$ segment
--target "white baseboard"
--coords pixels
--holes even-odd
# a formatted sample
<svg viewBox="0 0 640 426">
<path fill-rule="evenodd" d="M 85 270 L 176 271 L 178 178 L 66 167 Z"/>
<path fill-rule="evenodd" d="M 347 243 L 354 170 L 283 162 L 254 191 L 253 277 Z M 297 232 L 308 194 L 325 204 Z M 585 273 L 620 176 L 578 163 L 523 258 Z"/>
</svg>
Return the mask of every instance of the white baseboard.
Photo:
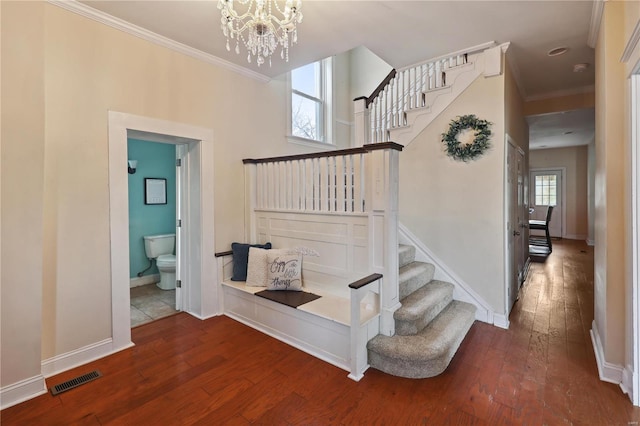
<svg viewBox="0 0 640 426">
<path fill-rule="evenodd" d="M 403 224 L 399 223 L 399 243 L 413 245 L 416 249 L 416 260 L 432 263 L 436 267 L 436 271 L 434 275 L 435 279 L 449 282 L 454 284 L 454 299 L 470 303 L 477 307 L 476 316 L 477 320 L 504 328 L 508 328 L 508 320 L 503 314 L 495 314 L 490 305 L 456 274 L 426 246 L 407 228 Z M 496 317 L 502 317 L 502 320 Z"/>
<path fill-rule="evenodd" d="M 587 239 L 586 242 L 588 246 L 594 246 L 595 244 L 595 240 L 591 239 Z"/>
<path fill-rule="evenodd" d="M 494 313 L 493 318 L 493 325 L 505 329 L 509 329 L 510 322 L 509 321 L 508 317 L 502 314 L 498 314 Z"/>
<path fill-rule="evenodd" d="M 146 276 L 130 278 L 130 288 L 131 288 L 144 285 L 152 284 L 156 283 L 160 281 L 160 275 L 158 274 L 154 274 L 150 275 L 146 275 Z"/>
<path fill-rule="evenodd" d="M 48 359 L 42 361 L 42 374 L 47 378 L 60 373 L 110 355 L 135 345 L 132 343 L 122 348 L 114 349 L 112 339 L 109 338 L 104 340 Z"/>
<path fill-rule="evenodd" d="M 194 317 L 200 320 L 207 320 L 211 318 L 212 318 L 223 315 L 221 314 L 223 313 L 217 313 L 205 316 L 202 316 L 194 312 L 190 311 L 185 311 L 185 312 Z"/>
<path fill-rule="evenodd" d="M 620 384 L 620 387 L 623 392 L 628 395 L 633 404 L 633 375 L 631 366 L 627 365 L 627 367 L 623 368 L 622 375 L 622 380 Z"/>
<path fill-rule="evenodd" d="M 580 240 L 587 240 L 588 236 L 583 234 L 566 234 L 562 237 L 565 239 Z"/>
<path fill-rule="evenodd" d="M 590 332 L 598 369 L 599 377 L 602 381 L 613 383 L 619 385 L 623 382 L 623 367 L 619 365 L 608 363 L 605 359 L 604 352 L 595 321 L 592 321 L 592 328 Z"/>
<path fill-rule="evenodd" d="M 18 404 L 46 393 L 47 389 L 44 377 L 42 374 L 26 379 L 25 379 L 10 385 L 0 388 L 0 409 L 4 409 Z"/>
</svg>

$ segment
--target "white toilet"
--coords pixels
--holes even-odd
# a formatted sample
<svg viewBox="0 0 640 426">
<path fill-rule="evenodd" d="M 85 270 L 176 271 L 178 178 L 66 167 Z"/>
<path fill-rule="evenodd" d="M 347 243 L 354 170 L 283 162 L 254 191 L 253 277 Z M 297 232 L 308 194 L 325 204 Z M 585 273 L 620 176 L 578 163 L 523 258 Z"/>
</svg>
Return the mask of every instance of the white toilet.
<svg viewBox="0 0 640 426">
<path fill-rule="evenodd" d="M 176 258 L 174 254 L 175 238 L 175 234 L 165 234 L 163 235 L 144 236 L 145 251 L 148 259 L 156 259 L 156 264 L 160 274 L 160 282 L 156 284 L 160 289 L 167 290 L 172 290 L 176 288 Z"/>
</svg>

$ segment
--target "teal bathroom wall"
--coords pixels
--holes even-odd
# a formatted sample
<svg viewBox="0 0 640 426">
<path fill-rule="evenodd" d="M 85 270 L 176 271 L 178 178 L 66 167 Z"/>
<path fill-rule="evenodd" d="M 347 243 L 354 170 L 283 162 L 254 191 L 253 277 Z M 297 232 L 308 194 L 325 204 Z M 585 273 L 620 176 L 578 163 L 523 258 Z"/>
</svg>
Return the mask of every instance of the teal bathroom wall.
<svg viewBox="0 0 640 426">
<path fill-rule="evenodd" d="M 130 277 L 134 278 L 140 272 L 147 268 L 149 263 L 145 253 L 143 236 L 173 233 L 175 232 L 176 213 L 176 206 L 175 145 L 151 142 L 133 139 L 128 139 L 128 160 L 138 160 L 137 173 L 128 175 L 129 215 L 129 241 L 130 263 Z M 167 178 L 167 205 L 145 205 L 144 200 L 144 178 Z M 154 262 L 153 268 L 144 273 L 144 275 L 157 274 L 158 272 Z"/>
</svg>

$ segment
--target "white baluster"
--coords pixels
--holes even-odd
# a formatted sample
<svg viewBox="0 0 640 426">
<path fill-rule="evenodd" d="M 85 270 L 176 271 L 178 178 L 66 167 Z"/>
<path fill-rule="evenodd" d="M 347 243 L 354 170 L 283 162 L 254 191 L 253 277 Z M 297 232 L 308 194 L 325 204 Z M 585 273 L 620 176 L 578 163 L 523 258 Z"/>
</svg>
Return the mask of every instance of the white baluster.
<svg viewBox="0 0 640 426">
<path fill-rule="evenodd" d="M 345 211 L 349 212 L 353 210 L 353 195 L 354 197 L 353 188 L 353 181 L 354 177 L 353 172 L 353 155 L 344 156 L 345 168 Z"/>
<path fill-rule="evenodd" d="M 382 98 L 380 94 L 377 98 L 378 116 L 377 131 L 376 142 L 382 141 L 380 137 L 381 135 L 382 121 L 382 108 L 383 110 L 382 103 Z"/>
<path fill-rule="evenodd" d="M 285 184 L 287 185 L 286 198 L 286 208 L 290 210 L 294 210 L 294 191 L 293 184 L 294 186 L 293 171 L 293 163 L 294 162 L 290 161 L 285 162 L 286 173 L 286 177 Z"/>
<path fill-rule="evenodd" d="M 306 159 L 304 168 L 305 170 L 305 195 L 306 199 L 305 204 L 305 211 L 313 211 L 314 207 L 314 174 L 313 172 L 314 168 L 313 159 Z"/>
<path fill-rule="evenodd" d="M 404 114 L 406 110 L 406 71 L 401 71 L 400 73 L 401 85 L 401 100 L 400 104 L 401 122 L 403 126 L 404 124 Z"/>
<path fill-rule="evenodd" d="M 413 90 L 412 73 L 412 69 L 407 69 L 407 87 L 406 91 L 407 95 L 407 104 L 406 109 L 410 111 L 413 107 Z"/>
<path fill-rule="evenodd" d="M 429 90 L 431 90 L 435 88 L 435 76 L 434 65 L 433 63 L 429 63 Z"/>
<path fill-rule="evenodd" d="M 390 103 L 390 89 L 388 83 L 384 90 L 384 111 L 383 124 L 384 122 L 383 131 L 384 136 L 383 141 L 387 141 L 386 135 L 387 131 L 390 127 L 389 123 L 391 106 Z"/>
<path fill-rule="evenodd" d="M 368 140 L 365 141 L 365 143 L 369 143 L 374 141 L 375 135 L 375 102 L 372 102 L 369 106 L 370 111 L 369 112 L 369 120 L 370 124 L 369 127 L 370 131 L 369 132 L 369 136 Z"/>
<path fill-rule="evenodd" d="M 390 88 L 391 107 L 390 110 L 391 118 L 389 123 L 389 127 L 392 128 L 396 126 L 396 118 L 397 98 L 397 94 L 395 82 L 395 78 L 389 82 Z"/>
<path fill-rule="evenodd" d="M 329 169 L 328 160 L 326 157 L 322 157 L 319 159 L 320 169 L 320 203 L 319 210 L 324 212 L 329 211 Z"/>
<path fill-rule="evenodd" d="M 275 163 L 268 163 L 268 189 L 267 191 L 269 195 L 268 198 L 268 208 L 272 209 L 275 208 L 275 189 L 276 185 L 275 178 Z"/>
<path fill-rule="evenodd" d="M 320 211 L 320 163 L 318 157 L 313 160 L 313 211 Z"/>
<path fill-rule="evenodd" d="M 354 202 L 352 211 L 357 212 L 362 212 L 363 200 L 363 173 L 362 166 L 363 154 L 355 154 L 352 159 L 353 161 L 353 191 L 354 195 L 353 198 Z"/>
<path fill-rule="evenodd" d="M 327 158 L 328 172 L 328 211 L 335 211 L 336 207 L 336 189 L 337 185 L 336 174 L 336 157 L 335 156 Z"/>
<path fill-rule="evenodd" d="M 300 189 L 302 182 L 300 174 L 300 169 L 301 163 L 300 159 L 292 162 L 292 183 L 293 187 L 292 200 L 292 207 L 294 210 L 301 211 L 301 204 Z"/>
<path fill-rule="evenodd" d="M 424 105 L 423 98 L 424 100 L 424 93 L 426 89 L 426 74 L 427 76 L 426 64 L 422 64 L 421 66 L 420 64 L 420 75 L 421 73 L 420 82 L 420 88 L 419 92 L 420 102 L 420 106 L 423 107 Z"/>
</svg>

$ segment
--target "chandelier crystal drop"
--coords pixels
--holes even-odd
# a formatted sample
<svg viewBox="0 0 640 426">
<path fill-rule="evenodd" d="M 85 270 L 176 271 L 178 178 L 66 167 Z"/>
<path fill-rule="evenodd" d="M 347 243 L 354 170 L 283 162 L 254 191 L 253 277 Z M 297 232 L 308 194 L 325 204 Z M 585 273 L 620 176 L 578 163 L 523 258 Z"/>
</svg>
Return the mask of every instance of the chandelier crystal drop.
<svg viewBox="0 0 640 426">
<path fill-rule="evenodd" d="M 297 24 L 302 22 L 301 4 L 303 0 L 285 0 L 283 9 L 279 6 L 277 0 L 219 0 L 217 6 L 221 13 L 221 27 L 223 34 L 227 39 L 226 44 L 227 51 L 231 50 L 230 39 L 235 39 L 235 53 L 240 54 L 240 41 L 244 45 L 248 53 L 247 59 L 250 64 L 254 56 L 259 67 L 268 59 L 271 66 L 271 55 L 281 46 L 281 57 L 288 62 L 289 56 L 288 51 L 290 46 L 297 43 Z M 246 11 L 242 12 L 237 11 L 234 6 L 239 4 L 246 7 Z M 278 13 L 276 17 L 272 12 Z"/>
</svg>

